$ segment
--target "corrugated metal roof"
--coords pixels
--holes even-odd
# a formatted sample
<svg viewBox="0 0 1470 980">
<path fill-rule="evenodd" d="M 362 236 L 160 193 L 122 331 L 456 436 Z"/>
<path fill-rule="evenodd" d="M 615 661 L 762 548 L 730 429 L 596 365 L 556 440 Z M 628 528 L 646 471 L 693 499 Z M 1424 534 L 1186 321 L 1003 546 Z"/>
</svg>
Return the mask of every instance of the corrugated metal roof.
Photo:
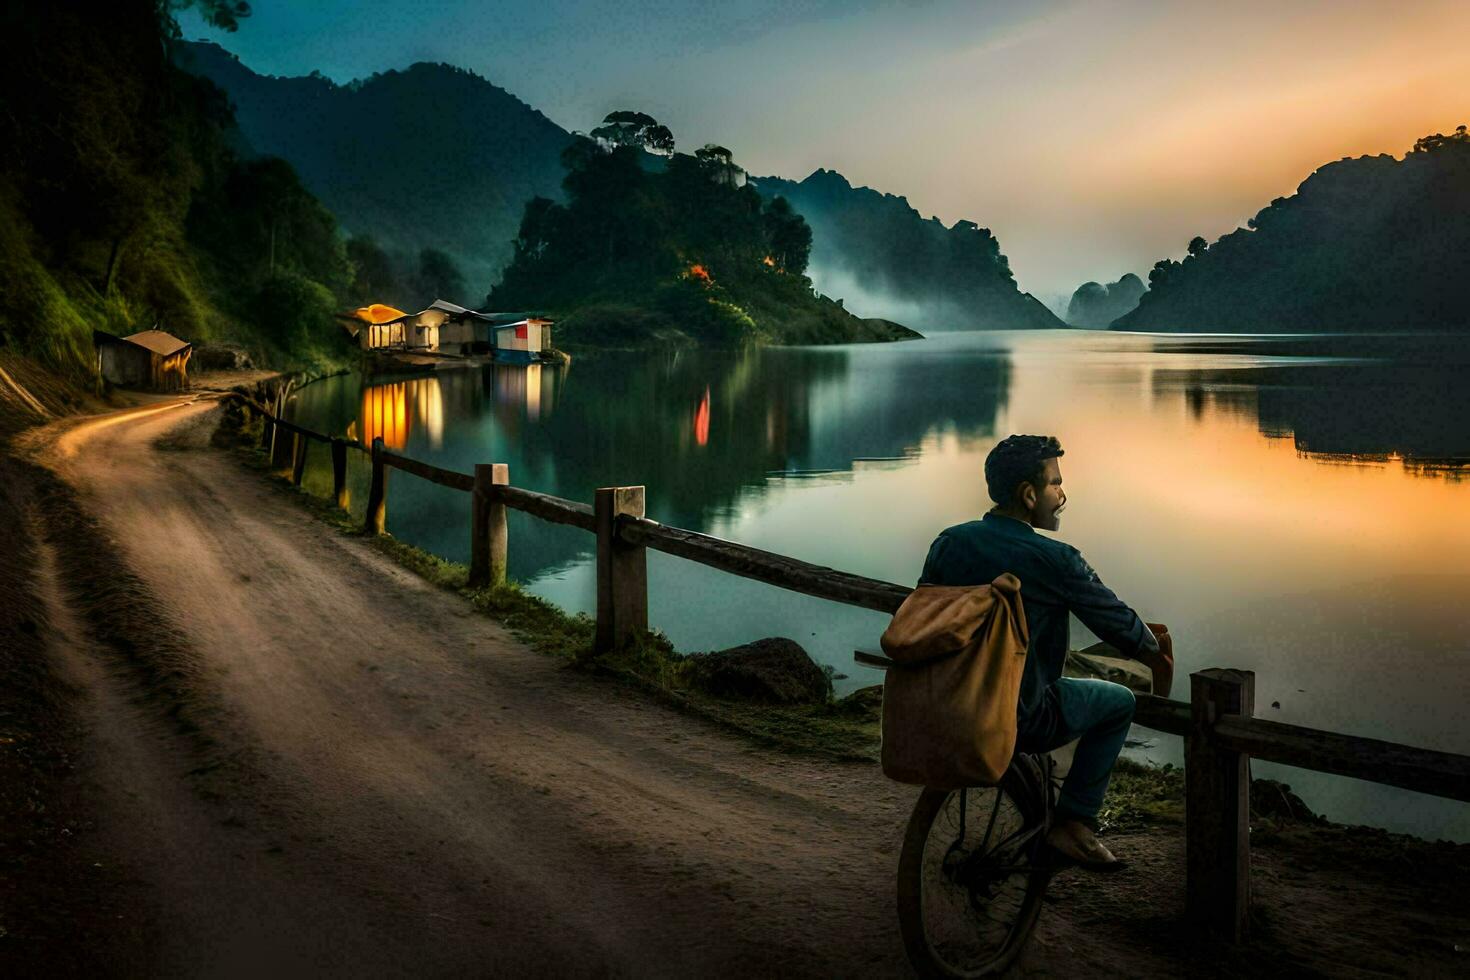
<svg viewBox="0 0 1470 980">
<path fill-rule="evenodd" d="M 167 357 L 191 346 L 189 343 L 160 330 L 147 330 L 122 338 L 127 341 L 143 347 L 161 356 Z"/>
<path fill-rule="evenodd" d="M 440 310 L 455 316 L 469 316 L 491 324 L 496 325 L 519 322 L 529 319 L 546 319 L 535 313 L 519 312 L 483 312 L 471 310 L 441 299 L 436 299 L 428 308 Z"/>
</svg>

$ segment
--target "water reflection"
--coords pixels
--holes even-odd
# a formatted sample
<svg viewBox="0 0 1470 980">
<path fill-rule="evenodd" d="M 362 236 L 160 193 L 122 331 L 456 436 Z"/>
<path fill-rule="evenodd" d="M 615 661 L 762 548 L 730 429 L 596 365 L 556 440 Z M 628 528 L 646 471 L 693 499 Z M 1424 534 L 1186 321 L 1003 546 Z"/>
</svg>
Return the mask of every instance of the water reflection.
<svg viewBox="0 0 1470 980">
<path fill-rule="evenodd" d="M 1463 381 L 1470 364 L 1468 345 L 1447 343 L 1443 338 L 1399 338 L 1388 348 L 1382 338 L 1346 338 L 1330 347 L 1340 356 L 1323 357 L 1323 339 L 1287 339 L 1186 345 L 1160 344 L 1168 353 L 1214 353 L 1235 355 L 1238 365 L 1156 371 L 1152 379 L 1155 392 L 1182 392 L 1193 418 L 1200 419 L 1208 410 L 1253 418 L 1260 432 L 1269 438 L 1290 438 L 1299 453 L 1321 461 L 1370 465 L 1399 462 L 1412 474 L 1462 480 L 1470 468 L 1470 389 Z M 1292 360 L 1281 362 L 1282 350 L 1291 351 Z"/>
<path fill-rule="evenodd" d="M 1470 484 L 1421 476 L 1467 473 L 1467 351 L 1410 338 L 1328 344 L 1321 338 L 1168 338 L 1088 332 L 1040 331 L 1000 335 L 952 335 L 909 344 L 726 353 L 689 351 L 579 358 L 572 369 L 498 367 L 360 387 L 356 378 L 334 378 L 303 388 L 291 411 L 315 429 L 393 432 L 408 454 L 466 472 L 477 462 L 509 462 L 514 484 L 588 502 L 598 485 L 645 484 L 650 517 L 895 583 L 914 581 L 935 532 L 987 509 L 982 460 L 999 433 L 1054 432 L 1067 444 L 1066 479 L 1075 492 L 1064 534 L 1140 612 L 1174 627 L 1180 675 L 1208 666 L 1256 668 L 1259 714 L 1284 721 L 1464 752 L 1463 697 L 1470 620 L 1461 599 L 1470 580 L 1470 526 L 1462 518 Z M 709 649 L 770 635 L 790 635 L 844 675 L 840 692 L 879 680 L 851 664 L 851 650 L 876 643 L 884 617 L 767 587 L 659 554 L 650 557 L 650 621 L 683 650 Z M 590 534 L 511 514 L 510 575 L 573 612 L 596 607 Z M 394 478 L 389 488 L 388 527 L 394 535 L 454 560 L 466 558 L 469 514 L 466 496 L 413 478 Z M 1297 772 L 1290 782 L 1330 815 L 1470 840 L 1470 816 L 1420 800 L 1403 807 L 1389 789 L 1336 798 L 1327 778 Z M 1177 761 L 1177 739 L 1158 740 L 1159 761 Z M 329 468 L 308 478 L 331 487 Z M 329 467 L 324 453 L 307 465 Z"/>
<path fill-rule="evenodd" d="M 344 391 L 354 380 L 334 377 L 302 389 L 294 410 L 299 416 L 368 441 L 380 435 L 389 447 L 467 471 L 477 462 L 508 462 L 516 485 L 588 501 L 597 486 L 646 484 L 650 516 L 671 524 L 704 530 L 771 477 L 849 472 L 856 460 L 911 458 L 925 435 L 937 429 L 970 439 L 990 434 L 1007 398 L 1011 366 L 1003 350 L 960 359 L 922 356 L 898 365 L 874 360 L 867 351 L 793 349 L 608 355 L 579 359 L 576 368 L 502 365 L 362 386 L 353 412 Z M 417 527 L 421 536 L 416 542 L 452 559 L 463 557 L 462 514 L 411 481 L 399 481 L 390 508 L 390 525 Z M 579 537 L 540 522 L 527 521 L 511 554 L 511 573 L 526 579 L 576 559 L 588 545 Z M 433 518 L 409 513 L 426 508 L 443 510 Z"/>
<path fill-rule="evenodd" d="M 348 426 L 346 434 L 369 445 L 377 438 L 382 438 L 387 449 L 402 450 L 408 446 L 411 432 L 422 432 L 430 448 L 439 449 L 443 444 L 444 422 L 443 398 L 438 378 L 431 377 L 393 383 L 372 385 L 362 389 L 360 411 L 356 423 Z"/>
</svg>

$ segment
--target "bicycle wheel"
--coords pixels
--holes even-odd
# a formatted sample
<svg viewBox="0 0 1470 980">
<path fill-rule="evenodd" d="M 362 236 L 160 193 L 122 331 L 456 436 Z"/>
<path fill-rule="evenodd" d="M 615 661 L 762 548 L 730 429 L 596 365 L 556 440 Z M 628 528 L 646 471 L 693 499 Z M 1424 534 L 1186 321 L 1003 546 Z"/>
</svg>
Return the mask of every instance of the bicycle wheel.
<svg viewBox="0 0 1470 980">
<path fill-rule="evenodd" d="M 908 823 L 899 869 L 898 906 L 901 929 L 910 961 L 921 975 L 951 978 L 985 977 L 1001 973 L 1015 961 L 1035 925 L 1049 874 L 1036 858 L 1045 828 L 1044 788 L 1039 778 L 1031 779 L 1014 763 L 997 786 L 952 790 L 924 789 Z"/>
</svg>

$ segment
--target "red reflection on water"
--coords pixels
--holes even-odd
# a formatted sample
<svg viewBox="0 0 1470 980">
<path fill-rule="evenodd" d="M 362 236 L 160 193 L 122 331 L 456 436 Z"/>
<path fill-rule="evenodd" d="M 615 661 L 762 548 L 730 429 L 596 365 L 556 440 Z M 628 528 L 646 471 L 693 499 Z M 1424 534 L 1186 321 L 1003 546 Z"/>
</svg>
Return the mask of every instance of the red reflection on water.
<svg viewBox="0 0 1470 980">
<path fill-rule="evenodd" d="M 707 445 L 709 437 L 710 419 L 710 390 L 707 386 L 703 397 L 696 410 L 694 418 L 694 430 L 696 442 L 701 447 Z"/>
</svg>

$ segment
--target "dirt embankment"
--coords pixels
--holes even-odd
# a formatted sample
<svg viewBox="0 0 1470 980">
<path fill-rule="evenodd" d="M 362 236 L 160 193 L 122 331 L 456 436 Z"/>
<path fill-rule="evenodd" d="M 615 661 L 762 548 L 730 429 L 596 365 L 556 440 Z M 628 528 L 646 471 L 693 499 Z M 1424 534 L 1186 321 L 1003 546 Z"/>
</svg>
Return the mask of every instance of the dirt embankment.
<svg viewBox="0 0 1470 980">
<path fill-rule="evenodd" d="M 17 508 L 42 543 L 13 556 L 46 614 L 20 661 L 48 658 L 40 691 L 68 689 L 67 709 L 86 734 L 71 780 L 89 822 L 74 850 L 118 871 L 101 889 L 77 876 L 86 952 L 108 954 L 105 973 L 141 975 L 487 975 L 905 975 L 892 900 L 896 854 L 912 791 L 884 781 L 872 765 L 773 753 L 529 650 L 457 596 L 431 587 L 361 541 L 329 528 L 298 505 L 295 492 L 241 468 L 230 454 L 207 448 L 217 410 L 204 403 L 170 404 L 49 429 L 27 442 L 68 492 L 24 496 Z M 1182 973 L 1457 973 L 1470 940 L 1455 884 L 1470 868 L 1465 848 L 1333 841 L 1329 829 L 1283 833 L 1257 849 L 1257 937 L 1235 952 L 1201 942 L 1183 923 L 1182 839 L 1176 825 L 1116 837 L 1133 868 L 1105 879 L 1060 878 L 1022 968 L 1038 975 L 1176 976 Z M 36 964 L 63 942 L 28 923 L 7 950 Z M 85 875 L 78 863 L 57 862 L 58 874 Z"/>
</svg>

